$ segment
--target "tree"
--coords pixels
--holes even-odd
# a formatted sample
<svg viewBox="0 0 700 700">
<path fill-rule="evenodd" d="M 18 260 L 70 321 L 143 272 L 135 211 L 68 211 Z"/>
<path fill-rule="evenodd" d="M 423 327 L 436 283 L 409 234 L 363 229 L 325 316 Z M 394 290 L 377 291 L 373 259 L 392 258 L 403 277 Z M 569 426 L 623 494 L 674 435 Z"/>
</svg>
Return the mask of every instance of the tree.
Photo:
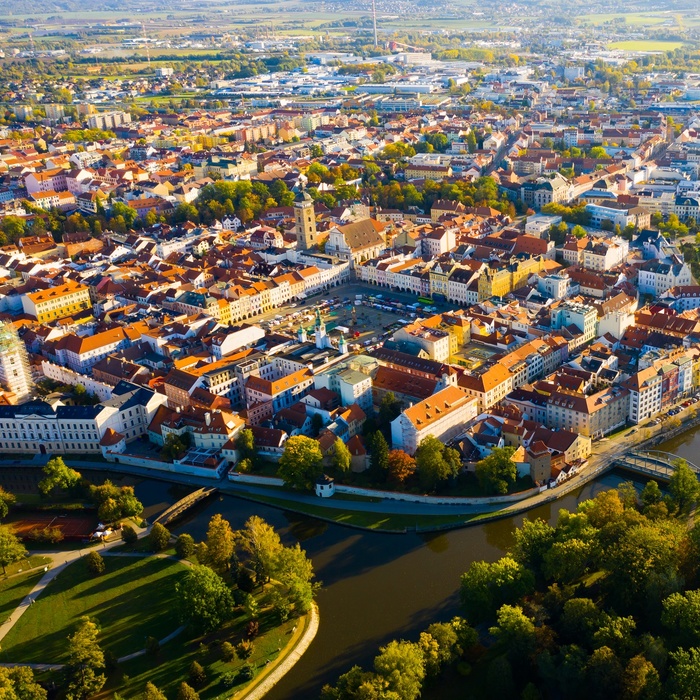
<svg viewBox="0 0 700 700">
<path fill-rule="evenodd" d="M 322 466 L 323 457 L 318 441 L 299 435 L 291 437 L 286 441 L 284 451 L 279 461 L 278 473 L 287 485 L 302 490 L 311 490 L 323 471 Z"/>
<path fill-rule="evenodd" d="M 235 648 L 236 656 L 240 659 L 244 661 L 248 659 L 252 654 L 254 650 L 254 646 L 252 642 L 248 640 L 242 640 Z"/>
<path fill-rule="evenodd" d="M 695 647 L 687 650 L 681 649 L 669 654 L 672 663 L 666 687 L 666 696 L 676 700 L 695 700 L 698 696 L 698 690 L 700 686 L 700 649 Z"/>
<path fill-rule="evenodd" d="M 277 560 L 283 548 L 279 536 L 271 526 L 258 516 L 251 516 L 246 522 L 244 528 L 239 533 L 243 548 L 250 554 L 258 581 L 262 583 L 274 575 L 277 565 Z"/>
<path fill-rule="evenodd" d="M 369 440 L 370 458 L 370 468 L 373 478 L 379 481 L 384 481 L 388 471 L 388 459 L 389 449 L 388 444 L 383 434 L 377 430 L 372 435 Z"/>
<path fill-rule="evenodd" d="M 397 450 L 389 451 L 388 458 L 388 471 L 389 479 L 395 483 L 402 484 L 416 472 L 416 463 L 415 459 L 402 450 Z"/>
<path fill-rule="evenodd" d="M 487 618 L 503 605 L 515 603 L 534 588 L 534 577 L 530 571 L 510 557 L 507 556 L 493 563 L 481 561 L 473 562 L 461 578 L 460 591 L 461 602 L 470 620 L 479 620 Z"/>
<path fill-rule="evenodd" d="M 33 670 L 25 666 L 17 666 L 10 668 L 4 668 L 0 669 L 0 687 L 2 688 L 4 700 L 46 700 L 47 696 L 47 692 L 35 679 Z"/>
<path fill-rule="evenodd" d="M 221 577 L 208 567 L 201 565 L 197 565 L 190 568 L 182 582 L 177 584 L 176 588 L 181 619 L 186 622 L 203 631 L 211 631 L 217 628 L 230 617 L 233 607 L 232 595 L 230 591 Z"/>
<path fill-rule="evenodd" d="M 42 494 L 46 496 L 58 489 L 69 489 L 74 487 L 80 482 L 81 474 L 75 470 L 67 466 L 61 457 L 55 457 L 48 461 L 43 470 L 44 478 L 39 482 L 38 486 Z"/>
<path fill-rule="evenodd" d="M 223 661 L 229 663 L 234 661 L 236 657 L 235 649 L 233 645 L 228 641 L 224 641 L 221 645 L 221 656 Z"/>
<path fill-rule="evenodd" d="M 238 450 L 241 460 L 247 459 L 254 463 L 255 463 L 257 456 L 254 435 L 251 429 L 247 428 L 242 430 L 236 441 L 236 449 Z"/>
<path fill-rule="evenodd" d="M 144 691 L 142 695 L 142 700 L 167 700 L 165 694 L 156 687 L 153 683 L 149 681 L 146 684 Z"/>
<path fill-rule="evenodd" d="M 687 513 L 700 494 L 700 483 L 696 475 L 684 459 L 679 459 L 674 462 L 674 471 L 669 482 L 669 492 L 674 503 L 680 513 Z"/>
<path fill-rule="evenodd" d="M 476 475 L 482 487 L 491 493 L 506 494 L 511 486 L 515 483 L 517 475 L 517 468 L 512 458 L 515 451 L 515 447 L 495 447 L 487 457 L 479 461 L 476 466 Z"/>
<path fill-rule="evenodd" d="M 423 681 L 425 677 L 425 663 L 421 649 L 418 645 L 405 641 L 393 641 L 379 650 L 380 654 L 374 659 L 374 670 L 385 682 L 388 690 L 394 693 L 397 700 L 414 700 L 420 696 Z"/>
<path fill-rule="evenodd" d="M 622 675 L 621 682 L 621 695 L 624 700 L 641 700 L 641 698 L 650 698 L 661 697 L 661 685 L 658 672 L 654 665 L 642 655 L 637 655 L 630 660 Z"/>
<path fill-rule="evenodd" d="M 96 551 L 90 551 L 85 558 L 85 563 L 90 573 L 97 575 L 104 573 L 105 569 L 105 563 L 103 557 Z"/>
<path fill-rule="evenodd" d="M 98 515 L 102 521 L 112 522 L 125 517 L 138 516 L 143 510 L 143 504 L 136 498 L 133 487 L 129 486 L 118 487 L 107 479 L 102 485 L 89 485 L 89 496 L 98 508 Z"/>
<path fill-rule="evenodd" d="M 168 545 L 170 540 L 171 534 L 168 529 L 159 523 L 154 523 L 148 536 L 149 544 L 149 549 L 154 552 L 159 552 L 165 549 Z"/>
<path fill-rule="evenodd" d="M 586 572 L 591 562 L 593 553 L 592 542 L 587 540 L 572 537 L 567 540 L 553 543 L 551 547 L 544 555 L 543 573 L 547 578 L 568 583 L 572 582 Z"/>
<path fill-rule="evenodd" d="M 20 217 L 12 215 L 1 218 L 0 222 L 0 227 L 6 239 L 6 242 L 13 243 L 17 241 L 26 234 L 26 220 Z"/>
<path fill-rule="evenodd" d="M 340 438 L 336 438 L 332 456 L 332 464 L 337 473 L 341 474 L 345 474 L 350 471 L 352 456 L 346 445 Z"/>
<path fill-rule="evenodd" d="M 16 497 L 11 493 L 7 491 L 0 486 L 0 518 L 4 518 L 8 515 L 10 507 L 16 502 Z"/>
<path fill-rule="evenodd" d="M 175 549 L 178 557 L 182 559 L 188 559 L 194 555 L 196 547 L 193 537 L 187 533 L 183 533 L 176 538 Z"/>
<path fill-rule="evenodd" d="M 178 458 L 184 453 L 185 453 L 189 445 L 189 436 L 186 432 L 184 435 L 180 436 L 174 433 L 169 433 L 165 439 L 163 447 L 161 450 L 161 456 L 168 461 L 172 461 Z"/>
<path fill-rule="evenodd" d="M 99 631 L 97 625 L 88 618 L 84 617 L 79 621 L 77 629 L 73 635 L 68 638 L 68 662 L 66 667 L 67 685 L 66 697 L 70 700 L 84 700 L 100 691 L 106 682 L 106 677 L 103 672 L 105 668 L 104 654 L 98 643 L 98 637 Z"/>
<path fill-rule="evenodd" d="M 12 529 L 8 526 L 0 525 L 0 565 L 3 569 L 3 573 L 6 573 L 6 566 L 21 560 L 27 556 L 27 552 L 24 546 L 20 541 L 13 533 Z"/>
<path fill-rule="evenodd" d="M 190 665 L 188 674 L 190 683 L 194 688 L 202 687 L 206 682 L 206 673 L 203 667 L 198 661 L 194 660 Z"/>
<path fill-rule="evenodd" d="M 311 429 L 313 437 L 317 437 L 324 426 L 323 418 L 320 413 L 313 413 L 311 421 Z"/>
<path fill-rule="evenodd" d="M 428 491 L 432 491 L 450 477 L 456 476 L 459 465 L 454 462 L 451 453 L 446 453 L 446 449 L 441 441 L 429 434 L 421 442 L 415 454 L 416 470 L 422 487 Z M 450 458 L 445 459 L 446 455 Z"/>
<path fill-rule="evenodd" d="M 497 625 L 490 628 L 489 632 L 495 637 L 499 646 L 506 652 L 513 663 L 517 663 L 528 656 L 535 642 L 535 626 L 531 619 L 524 614 L 523 610 L 520 606 L 504 605 L 497 611 Z"/>
<path fill-rule="evenodd" d="M 128 525 L 123 525 L 121 531 L 121 539 L 127 544 L 131 544 L 135 543 L 138 539 L 138 534 L 132 526 Z"/>
<path fill-rule="evenodd" d="M 400 415 L 402 407 L 401 401 L 397 399 L 393 392 L 389 391 L 382 398 L 379 408 L 379 424 L 382 426 L 387 426 L 396 418 Z"/>
<path fill-rule="evenodd" d="M 524 520 L 522 526 L 514 531 L 515 541 L 513 555 L 516 560 L 536 573 L 541 573 L 545 555 L 551 547 L 555 538 L 555 529 L 543 520 L 539 518 L 533 521 Z"/>
<path fill-rule="evenodd" d="M 192 686 L 185 682 L 179 684 L 176 700 L 200 700 L 200 696 Z"/>
<path fill-rule="evenodd" d="M 210 519 L 206 541 L 208 553 L 208 559 L 207 564 L 218 573 L 222 574 L 226 573 L 229 569 L 235 546 L 234 535 L 229 522 L 217 513 Z"/>
<path fill-rule="evenodd" d="M 679 645 L 687 648 L 700 645 L 700 590 L 694 590 L 683 593 L 676 592 L 667 597 L 663 602 L 663 610 L 661 618 L 662 624 L 669 629 L 671 633 L 678 637 Z"/>
<path fill-rule="evenodd" d="M 587 683 L 591 697 L 601 700 L 606 700 L 611 697 L 619 697 L 623 671 L 621 663 L 613 650 L 606 646 L 595 649 L 586 666 L 586 672 Z"/>
<path fill-rule="evenodd" d="M 433 623 L 427 628 L 426 633 L 437 643 L 437 660 L 438 668 L 433 670 L 438 672 L 446 666 L 454 662 L 462 650 L 460 646 L 460 641 L 457 630 L 452 622 L 448 623 Z"/>
<path fill-rule="evenodd" d="M 640 495 L 641 501 L 645 508 L 654 505 L 660 502 L 663 497 L 659 486 L 657 482 L 651 479 L 645 486 Z"/>
</svg>

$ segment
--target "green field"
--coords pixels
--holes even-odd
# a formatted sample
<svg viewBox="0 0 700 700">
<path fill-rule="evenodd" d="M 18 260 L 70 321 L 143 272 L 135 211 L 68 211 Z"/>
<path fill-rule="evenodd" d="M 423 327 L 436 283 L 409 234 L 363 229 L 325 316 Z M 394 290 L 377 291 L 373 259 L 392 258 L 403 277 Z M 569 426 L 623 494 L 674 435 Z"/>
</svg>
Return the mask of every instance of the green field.
<svg viewBox="0 0 700 700">
<path fill-rule="evenodd" d="M 583 15 L 577 19 L 579 21 L 597 25 L 601 25 L 618 20 L 624 19 L 625 24 L 639 26 L 651 26 L 661 24 L 670 20 L 675 22 L 674 16 L 666 14 L 628 13 L 612 13 L 608 14 L 595 14 Z"/>
<path fill-rule="evenodd" d="M 156 659 L 147 655 L 132 660 L 121 665 L 121 670 L 129 679 L 125 684 L 123 676 L 109 679 L 107 688 L 126 698 L 140 700 L 145 684 L 150 680 L 170 698 L 175 698 L 180 682 L 188 679 L 189 668 L 193 661 L 198 661 L 207 670 L 207 680 L 205 685 L 197 689 L 202 700 L 212 700 L 216 698 L 230 698 L 244 686 L 239 684 L 228 690 L 219 682 L 223 673 L 236 673 L 244 663 L 238 657 L 232 662 L 224 662 L 221 657 L 221 642 L 228 641 L 234 645 L 242 639 L 245 626 L 250 618 L 239 608 L 233 619 L 216 632 L 201 637 L 185 633 L 162 647 Z M 274 661 L 290 639 L 294 627 L 303 622 L 298 619 L 291 619 L 279 625 L 276 615 L 266 606 L 266 591 L 257 591 L 255 596 L 260 605 L 260 634 L 254 641 L 254 651 L 249 661 L 254 666 L 256 678 L 269 662 Z"/>
<path fill-rule="evenodd" d="M 43 663 L 59 663 L 67 660 L 66 638 L 73 632 L 80 617 L 86 615 L 97 621 L 101 629 L 100 642 L 102 647 L 119 657 L 143 648 L 146 637 L 151 636 L 161 639 L 179 627 L 177 613 L 173 605 L 176 585 L 187 569 L 181 564 L 170 559 L 121 557 L 105 556 L 106 572 L 98 577 L 90 573 L 81 559 L 71 565 L 54 580 L 17 622 L 3 641 L 0 657 L 3 661 Z"/>
<path fill-rule="evenodd" d="M 674 41 L 640 40 L 632 40 L 630 41 L 621 41 L 612 43 L 608 45 L 608 49 L 616 49 L 633 52 L 662 51 L 672 51 L 684 46 L 683 42 Z"/>
<path fill-rule="evenodd" d="M 4 622 L 27 594 L 30 592 L 43 575 L 44 571 L 39 571 L 26 574 L 15 576 L 0 583 L 0 625 Z"/>
</svg>

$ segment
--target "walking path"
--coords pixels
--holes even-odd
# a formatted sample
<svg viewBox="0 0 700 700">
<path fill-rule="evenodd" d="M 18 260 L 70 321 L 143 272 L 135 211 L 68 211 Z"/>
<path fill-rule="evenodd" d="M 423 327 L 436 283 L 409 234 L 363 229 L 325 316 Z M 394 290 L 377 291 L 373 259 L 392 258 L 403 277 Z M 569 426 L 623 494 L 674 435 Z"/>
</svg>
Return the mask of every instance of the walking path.
<svg viewBox="0 0 700 700">
<path fill-rule="evenodd" d="M 68 566 L 82 557 L 85 550 L 79 549 L 61 552 L 40 552 L 40 554 L 51 558 L 51 563 L 45 567 L 47 571 L 4 622 L 0 626 L 0 643 L 12 628 L 48 585 Z M 105 543 L 99 553 L 107 553 L 106 551 L 123 544 L 122 540 L 118 539 L 110 543 Z M 137 528 L 139 535 L 147 533 L 147 529 Z"/>
<path fill-rule="evenodd" d="M 296 629 L 285 648 L 277 659 L 261 673 L 252 685 L 233 696 L 233 700 L 259 700 L 265 696 L 269 690 L 281 680 L 284 676 L 299 660 L 311 644 L 317 633 L 319 625 L 319 615 L 317 606 L 314 602 L 308 615 L 306 625 L 301 629 Z"/>
</svg>

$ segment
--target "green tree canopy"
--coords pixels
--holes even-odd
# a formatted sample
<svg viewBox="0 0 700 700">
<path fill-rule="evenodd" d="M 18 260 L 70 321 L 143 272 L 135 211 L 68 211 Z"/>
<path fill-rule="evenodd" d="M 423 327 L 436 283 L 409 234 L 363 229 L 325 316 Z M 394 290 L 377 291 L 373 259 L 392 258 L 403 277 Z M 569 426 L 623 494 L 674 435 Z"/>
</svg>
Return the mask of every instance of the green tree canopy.
<svg viewBox="0 0 700 700">
<path fill-rule="evenodd" d="M 316 480 L 323 474 L 322 462 L 323 458 L 319 444 L 316 440 L 300 435 L 291 437 L 286 441 L 283 454 L 280 458 L 278 472 L 288 486 L 303 490 L 312 490 Z"/>
<path fill-rule="evenodd" d="M 183 581 L 177 584 L 177 589 L 178 604 L 182 621 L 190 624 L 194 627 L 203 631 L 211 631 L 217 628 L 230 617 L 233 609 L 233 603 L 231 593 L 222 578 L 207 566 L 197 565 L 189 569 Z"/>
</svg>

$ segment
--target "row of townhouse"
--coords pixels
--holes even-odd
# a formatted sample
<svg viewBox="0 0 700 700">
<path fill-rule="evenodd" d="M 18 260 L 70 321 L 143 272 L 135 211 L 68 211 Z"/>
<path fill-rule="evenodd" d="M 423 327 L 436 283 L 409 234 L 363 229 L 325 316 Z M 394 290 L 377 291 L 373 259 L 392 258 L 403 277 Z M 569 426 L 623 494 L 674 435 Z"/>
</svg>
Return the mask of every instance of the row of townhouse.
<svg viewBox="0 0 700 700">
<path fill-rule="evenodd" d="M 301 299 L 322 289 L 336 285 L 349 279 L 349 266 L 347 262 L 342 262 L 337 265 L 328 267 L 305 267 L 267 279 L 258 279 L 242 282 L 228 286 L 223 289 L 223 297 L 211 293 L 212 288 L 195 290 L 169 290 L 172 298 L 163 305 L 178 312 L 193 315 L 197 313 L 204 313 L 224 324 L 236 323 L 270 311 L 294 300 Z"/>
<path fill-rule="evenodd" d="M 0 453 L 56 454 L 71 453 L 99 453 L 108 430 L 112 439 L 116 435 L 119 442 L 125 443 L 145 434 L 159 406 L 165 403 L 166 397 L 149 389 L 121 381 L 114 389 L 110 399 L 94 406 L 53 406 L 44 401 L 37 400 L 16 406 L 0 406 Z"/>
<path fill-rule="evenodd" d="M 481 263 L 474 263 L 470 266 L 457 264 L 437 264 L 428 268 L 420 257 L 402 260 L 382 261 L 373 260 L 355 268 L 359 280 L 367 283 L 411 293 L 417 296 L 442 297 L 453 303 L 467 305 L 475 303 L 479 300 L 478 287 L 478 278 L 485 265 Z"/>
<path fill-rule="evenodd" d="M 653 361 L 650 365 L 641 368 L 622 384 L 630 393 L 629 421 L 637 424 L 657 415 L 682 398 L 689 396 L 698 386 L 697 379 L 700 368 L 700 352 L 694 349 L 659 353 L 666 356 Z M 646 364 L 644 358 L 640 358 L 640 365 Z"/>
</svg>

